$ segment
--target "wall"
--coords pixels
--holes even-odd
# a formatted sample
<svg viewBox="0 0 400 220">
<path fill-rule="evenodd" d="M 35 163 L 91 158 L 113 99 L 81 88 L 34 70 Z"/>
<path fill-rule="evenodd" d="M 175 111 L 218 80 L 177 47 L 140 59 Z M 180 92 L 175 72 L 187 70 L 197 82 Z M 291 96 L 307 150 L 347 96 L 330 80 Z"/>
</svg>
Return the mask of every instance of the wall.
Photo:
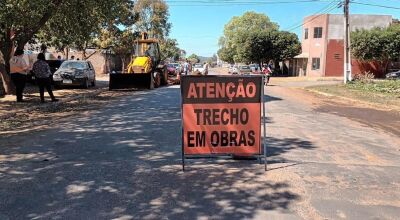
<svg viewBox="0 0 400 220">
<path fill-rule="evenodd" d="M 326 62 L 325 76 L 342 76 L 344 71 L 344 44 L 343 40 L 329 40 L 327 45 Z"/>
<path fill-rule="evenodd" d="M 325 59 L 326 45 L 327 27 L 327 23 L 328 15 L 323 15 L 319 16 L 309 16 L 304 19 L 304 24 L 302 38 L 302 53 L 308 53 L 309 55 L 308 59 L 306 75 L 309 76 L 323 76 L 324 74 Z M 320 70 L 312 70 L 312 58 L 320 58 Z M 322 27 L 323 29 L 322 34 L 322 38 L 313 38 L 314 32 L 314 27 Z M 304 32 L 305 28 L 308 28 L 308 40 L 304 39 Z"/>
<path fill-rule="evenodd" d="M 392 22 L 392 16 L 388 15 L 370 15 L 352 14 L 350 17 L 350 25 L 351 31 L 355 31 L 358 29 L 364 29 L 368 30 L 377 27 L 388 27 Z M 328 39 L 344 39 L 344 15 L 339 15 L 329 14 L 329 22 L 328 26 L 329 28 L 328 35 Z"/>
<path fill-rule="evenodd" d="M 103 74 L 107 73 L 105 64 L 106 66 L 105 59 L 105 55 L 103 54 L 99 51 L 98 51 L 95 53 L 87 59 L 89 61 L 93 64 L 96 74 Z M 80 59 L 81 61 L 83 56 L 81 52 L 69 52 L 68 55 L 69 59 L 70 58 L 75 55 L 75 59 Z M 61 56 L 62 59 L 66 59 L 66 57 L 63 53 L 57 52 L 53 52 L 52 54 L 54 58 L 54 59 L 58 57 L 56 56 Z M 86 56 L 92 55 L 91 54 L 96 51 L 88 51 L 86 54 Z"/>
<path fill-rule="evenodd" d="M 352 60 L 352 75 L 361 74 L 366 72 L 370 72 L 374 74 L 376 78 L 384 78 L 385 76 L 385 71 L 382 65 L 381 65 L 377 62 L 365 62 L 354 60 Z"/>
</svg>

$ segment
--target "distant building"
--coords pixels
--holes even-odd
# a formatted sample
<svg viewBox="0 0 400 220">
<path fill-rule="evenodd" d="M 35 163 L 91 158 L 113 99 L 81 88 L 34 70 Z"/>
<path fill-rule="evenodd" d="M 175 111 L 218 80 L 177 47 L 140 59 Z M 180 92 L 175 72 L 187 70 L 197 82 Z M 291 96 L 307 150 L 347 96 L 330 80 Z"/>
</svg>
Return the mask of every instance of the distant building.
<svg viewBox="0 0 400 220">
<path fill-rule="evenodd" d="M 324 14 L 322 15 L 317 15 L 304 18 L 304 23 L 302 33 L 302 53 L 294 58 L 294 67 L 292 75 L 299 76 L 343 76 L 344 62 L 344 15 Z M 387 27 L 391 25 L 393 21 L 392 16 L 386 15 L 350 15 L 350 27 L 352 32 L 358 29 L 371 29 L 377 27 Z M 355 60 L 352 60 L 352 74 L 365 71 L 366 66 L 365 64 L 361 64 Z"/>
</svg>

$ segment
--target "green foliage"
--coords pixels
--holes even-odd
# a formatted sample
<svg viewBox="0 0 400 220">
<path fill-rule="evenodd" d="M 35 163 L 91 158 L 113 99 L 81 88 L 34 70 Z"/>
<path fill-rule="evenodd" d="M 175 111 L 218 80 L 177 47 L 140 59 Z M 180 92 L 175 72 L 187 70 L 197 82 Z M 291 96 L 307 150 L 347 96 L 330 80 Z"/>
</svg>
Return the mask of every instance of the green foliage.
<svg viewBox="0 0 400 220">
<path fill-rule="evenodd" d="M 275 37 L 273 43 L 273 55 L 272 59 L 279 61 L 290 59 L 301 53 L 301 44 L 296 34 L 284 31 L 278 31 L 280 32 L 275 32 Z"/>
<path fill-rule="evenodd" d="M 220 48 L 218 54 L 222 60 L 230 63 L 237 62 L 258 63 L 267 62 L 270 60 L 276 60 L 278 61 L 291 58 L 300 53 L 301 47 L 299 40 L 295 34 L 278 30 L 278 25 L 270 21 L 270 19 L 264 14 L 260 14 L 253 12 L 247 12 L 239 17 L 233 17 L 229 23 L 225 25 L 224 36 L 220 38 L 219 42 Z"/>
<path fill-rule="evenodd" d="M 132 53 L 133 45 L 134 40 L 138 38 L 139 36 L 138 32 L 134 32 L 129 28 L 124 30 L 123 31 L 118 29 L 112 32 L 108 30 L 104 29 L 101 32 L 101 33 L 98 38 L 94 40 L 94 42 L 97 46 L 97 47 L 105 49 L 111 48 L 116 55 L 119 56 L 124 57 L 128 56 Z"/>
<path fill-rule="evenodd" d="M 196 63 L 200 62 L 200 60 L 199 56 L 195 54 L 191 54 L 187 59 L 191 61 L 192 63 Z"/>
<path fill-rule="evenodd" d="M 223 47 L 219 49 L 218 52 L 217 52 L 221 60 L 222 60 L 229 63 L 234 63 L 235 49 L 227 47 Z"/>
<path fill-rule="evenodd" d="M 393 95 L 400 94 L 400 80 L 382 80 L 380 81 L 374 81 L 369 83 L 365 83 L 360 81 L 356 81 L 346 84 L 346 87 L 350 89 L 357 90 L 372 92 L 384 93 Z"/>
<path fill-rule="evenodd" d="M 135 2 L 134 11 L 137 18 L 137 22 L 135 24 L 135 28 L 137 31 L 149 33 L 150 36 L 154 36 L 160 39 L 165 39 L 168 35 L 172 24 L 168 22 L 169 15 L 168 6 L 164 0 L 139 0 Z"/>
<path fill-rule="evenodd" d="M 2 0 L 0 3 L 0 49 L 3 54 L 7 67 L 12 53 L 13 44 L 22 49 L 30 41 L 35 37 L 46 43 L 59 49 L 72 45 L 81 49 L 87 47 L 90 43 L 90 39 L 100 31 L 102 27 L 114 27 L 123 24 L 129 23 L 133 20 L 132 9 L 134 3 L 130 0 L 32 0 Z M 7 74 L 1 71 L 5 87 L 9 88 L 11 84 L 10 80 L 5 79 Z"/>
<path fill-rule="evenodd" d="M 235 60 L 245 62 L 250 62 L 261 63 L 265 60 L 269 60 L 273 58 L 274 38 L 274 32 L 261 31 L 257 32 L 249 33 L 247 37 L 243 38 L 243 42 L 240 42 L 242 46 L 237 48 L 236 51 Z"/>
<path fill-rule="evenodd" d="M 110 30 L 110 33 L 115 33 L 119 25 L 128 25 L 134 23 L 134 17 L 132 12 L 133 8 L 133 4 L 127 0 L 87 0 L 83 1 L 79 0 L 74 0 L 69 4 L 64 4 L 57 10 L 63 13 L 56 13 L 46 24 L 37 36 L 40 41 L 50 46 L 53 46 L 62 51 L 67 46 L 76 48 L 82 50 L 89 46 L 94 46 L 93 38 L 99 35 L 106 28 Z"/>
<path fill-rule="evenodd" d="M 358 30 L 351 33 L 351 37 L 352 55 L 357 59 L 363 61 L 376 61 L 385 62 L 397 59 L 400 57 L 400 24 L 397 24 L 387 28 L 377 28 L 370 30 Z"/>
<path fill-rule="evenodd" d="M 169 39 L 169 38 L 164 40 L 160 43 L 160 47 L 162 58 L 162 60 L 164 60 L 168 58 L 175 60 L 175 61 L 180 59 L 181 54 L 181 50 L 178 46 L 177 40 L 175 39 Z"/>
</svg>

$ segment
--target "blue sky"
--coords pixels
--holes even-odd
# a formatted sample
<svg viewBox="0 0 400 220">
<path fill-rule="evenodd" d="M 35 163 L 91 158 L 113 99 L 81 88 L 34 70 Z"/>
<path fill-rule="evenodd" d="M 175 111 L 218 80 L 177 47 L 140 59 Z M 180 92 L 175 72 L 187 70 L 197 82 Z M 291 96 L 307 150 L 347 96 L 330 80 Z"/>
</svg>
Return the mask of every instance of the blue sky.
<svg viewBox="0 0 400 220">
<path fill-rule="evenodd" d="M 286 30 L 301 24 L 303 17 L 314 14 L 322 9 L 326 8 L 331 1 L 327 0 L 321 0 L 321 2 L 302 2 L 287 4 L 270 4 L 266 3 L 260 4 L 258 2 L 275 2 L 272 0 L 225 0 L 221 1 L 203 0 L 166 0 L 170 7 L 170 21 L 173 25 L 171 30 L 170 37 L 178 39 L 179 47 L 187 51 L 188 55 L 195 53 L 201 56 L 212 56 L 218 49 L 218 39 L 222 34 L 224 26 L 233 16 L 239 16 L 248 11 L 254 11 L 260 13 L 265 13 L 272 21 L 277 22 L 282 30 Z M 400 10 L 396 9 L 380 8 L 380 7 L 352 4 L 350 7 L 351 13 L 358 14 L 380 14 L 391 15 L 395 18 L 400 19 Z M 354 0 L 360 2 L 395 7 L 400 7 L 400 0 Z M 343 12 L 342 8 L 338 8 L 328 12 L 334 14 L 339 14 Z M 241 2 L 236 5 L 230 4 L 221 6 L 222 2 L 229 2 Z M 305 0 L 275 0 L 278 2 L 303 1 Z M 299 35 L 301 31 L 301 26 L 292 31 Z M 248 2 L 256 2 L 252 4 L 245 4 Z"/>
</svg>

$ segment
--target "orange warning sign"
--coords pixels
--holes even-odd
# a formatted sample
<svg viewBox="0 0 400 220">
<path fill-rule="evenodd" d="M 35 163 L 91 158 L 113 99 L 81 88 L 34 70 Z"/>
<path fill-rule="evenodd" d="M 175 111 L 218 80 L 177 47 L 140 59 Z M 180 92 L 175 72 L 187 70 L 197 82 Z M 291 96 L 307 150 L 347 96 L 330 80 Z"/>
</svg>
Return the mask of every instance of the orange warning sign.
<svg viewBox="0 0 400 220">
<path fill-rule="evenodd" d="M 251 155 L 260 154 L 261 150 L 261 100 L 262 76 L 204 76 L 200 77 L 196 76 L 181 77 L 182 112 L 183 128 L 182 138 L 183 140 L 183 151 L 185 155 L 223 154 L 246 155 Z"/>
</svg>

